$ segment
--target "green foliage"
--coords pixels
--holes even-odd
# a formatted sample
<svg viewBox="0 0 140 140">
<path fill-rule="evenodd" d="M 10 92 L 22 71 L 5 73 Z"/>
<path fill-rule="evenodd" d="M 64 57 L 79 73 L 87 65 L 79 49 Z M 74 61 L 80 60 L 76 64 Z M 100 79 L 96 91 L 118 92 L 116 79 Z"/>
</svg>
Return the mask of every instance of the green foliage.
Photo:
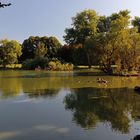
<svg viewBox="0 0 140 140">
<path fill-rule="evenodd" d="M 48 58 L 52 58 L 57 56 L 58 50 L 61 46 L 61 43 L 54 37 L 49 37 L 43 36 L 45 37 L 41 37 L 35 36 L 37 37 L 31 36 L 28 39 L 24 40 L 24 41 L 22 45 L 22 49 L 23 53 L 21 57 L 21 61 L 23 61 L 27 59 L 32 59 L 36 57 L 45 57 L 47 56 Z"/>
<path fill-rule="evenodd" d="M 45 58 L 41 57 L 37 57 L 34 59 L 26 59 L 28 60 L 24 61 L 23 66 L 24 69 L 33 70 L 35 70 L 35 68 L 39 68 L 38 67 L 42 69 L 45 69 L 48 65 L 48 59 L 46 56 Z"/>
<path fill-rule="evenodd" d="M 37 45 L 37 47 L 35 51 L 35 57 L 44 57 L 47 52 L 47 48 L 45 48 L 45 44 L 41 42 L 40 41 Z"/>
<path fill-rule="evenodd" d="M 83 11 L 79 13 L 78 12 L 76 16 L 72 18 L 73 23 L 72 24 L 72 28 L 68 28 L 65 30 L 66 34 L 64 37 L 65 41 L 69 44 L 83 44 L 85 42 L 86 38 L 93 36 L 96 34 L 96 28 L 98 20 L 98 16 L 96 12 L 93 10 L 85 10 Z"/>
<path fill-rule="evenodd" d="M 62 46 L 60 42 L 58 41 L 59 40 L 54 37 L 49 37 L 48 40 L 47 44 L 46 44 L 48 51 L 47 55 L 49 59 L 50 58 L 57 57 L 59 48 Z"/>
<path fill-rule="evenodd" d="M 74 48 L 69 45 L 64 45 L 59 49 L 58 53 L 58 57 L 63 61 L 68 62 L 72 62 L 73 64 L 73 58 Z"/>
<path fill-rule="evenodd" d="M 108 32 L 102 36 L 102 37 L 104 41 L 105 39 L 104 44 L 101 40 L 100 44 L 102 47 L 101 65 L 103 71 L 111 74 L 112 72 L 113 74 L 113 70 L 110 66 L 114 64 L 118 66 L 118 72 L 120 72 L 125 69 L 130 70 L 136 69 L 137 67 L 137 61 L 138 55 L 137 51 L 139 47 L 140 49 L 140 36 L 135 29 L 131 28 L 129 28 L 130 20 L 129 12 L 125 11 L 121 11 L 117 14 L 113 14 L 112 17 L 116 16 L 115 21 L 113 17 L 113 20 L 112 20 L 109 32 Z"/>
<path fill-rule="evenodd" d="M 89 57 L 90 61 L 96 58 L 97 61 L 92 62 L 95 64 L 99 64 L 102 70 L 106 73 L 111 74 L 114 72 L 114 68 L 112 68 L 112 65 L 117 65 L 117 70 L 119 74 L 122 70 L 127 69 L 128 71 L 137 69 L 139 64 L 138 63 L 138 58 L 140 54 L 139 52 L 140 44 L 140 36 L 135 28 L 130 27 L 130 20 L 129 11 L 125 10 L 118 13 L 113 14 L 109 17 L 102 17 L 99 19 L 99 23 L 97 27 L 98 29 L 98 34 L 95 36 L 86 40 L 85 45 L 87 49 L 87 50 L 91 51 Z"/>
<path fill-rule="evenodd" d="M 65 41 L 70 45 L 76 45 L 76 46 L 80 44 L 82 47 L 84 51 L 89 67 L 91 66 L 90 56 L 90 52 L 91 52 L 90 48 L 85 45 L 86 40 L 90 38 L 95 36 L 97 32 L 97 25 L 99 17 L 98 17 L 97 13 L 93 10 L 92 10 L 88 9 L 90 10 L 85 10 L 79 13 L 78 12 L 76 16 L 72 18 L 73 23 L 72 24 L 72 28 L 67 28 L 65 31 L 66 35 L 64 37 Z"/>
<path fill-rule="evenodd" d="M 74 48 L 73 55 L 72 53 L 73 60 L 73 64 L 78 65 L 88 65 L 87 54 L 86 56 L 85 50 L 81 47 L 79 46 L 81 45 L 75 45 Z"/>
<path fill-rule="evenodd" d="M 132 25 L 137 28 L 137 29 L 140 34 L 140 17 L 137 17 L 137 15 L 133 21 L 132 19 Z"/>
<path fill-rule="evenodd" d="M 114 13 L 109 16 L 99 16 L 94 10 L 88 9 L 76 14 L 76 16 L 72 18 L 72 24 L 70 28 L 66 28 L 65 33 L 64 39 L 67 44 L 63 46 L 61 44 L 55 37 L 49 37 L 45 36 L 43 37 L 35 36 L 31 36 L 23 42 L 22 47 L 15 41 L 1 40 L 0 43 L 0 65 L 6 66 L 8 64 L 12 64 L 20 62 L 20 63 L 24 62 L 23 66 L 28 69 L 34 69 L 39 66 L 43 69 L 47 67 L 49 62 L 49 68 L 53 70 L 58 70 L 73 69 L 68 67 L 64 62 L 72 63 L 77 66 L 78 65 L 88 65 L 90 69 L 92 65 L 100 65 L 101 70 L 109 74 L 113 74 L 114 72 L 121 73 L 126 70 L 128 71 L 137 71 L 140 67 L 140 18 L 135 16 L 135 20 L 131 20 L 130 13 L 128 10 L 119 11 L 118 13 Z M 52 58 L 56 58 L 62 61 L 52 60 Z M 112 65 L 116 65 L 116 68 L 113 68 Z M 47 57 L 50 61 L 46 60 Z"/>
<path fill-rule="evenodd" d="M 110 17 L 102 16 L 100 16 L 99 19 L 97 26 L 97 29 L 98 33 L 108 32 L 110 28 L 111 21 Z"/>
<path fill-rule="evenodd" d="M 48 64 L 48 69 L 51 70 L 58 70 L 65 71 L 69 71 L 73 70 L 73 64 L 67 63 L 62 63 L 58 60 L 56 59 L 52 59 Z"/>
<path fill-rule="evenodd" d="M 18 58 L 21 56 L 22 52 L 21 46 L 17 41 L 11 40 L 13 41 L 5 40 L 1 40 L 0 43 L 0 62 L 4 67 L 8 64 L 11 64 L 18 63 Z"/>
</svg>

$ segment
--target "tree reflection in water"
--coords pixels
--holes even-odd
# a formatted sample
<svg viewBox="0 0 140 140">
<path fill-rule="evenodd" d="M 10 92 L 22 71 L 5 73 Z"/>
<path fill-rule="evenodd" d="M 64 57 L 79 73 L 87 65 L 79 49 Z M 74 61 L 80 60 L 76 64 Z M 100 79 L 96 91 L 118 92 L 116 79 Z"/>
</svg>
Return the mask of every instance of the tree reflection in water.
<svg viewBox="0 0 140 140">
<path fill-rule="evenodd" d="M 23 92 L 27 95 L 28 95 L 28 97 L 33 98 L 42 97 L 44 98 L 47 97 L 45 98 L 50 97 L 51 98 L 52 96 L 52 98 L 57 96 L 59 92 L 59 90 L 47 89 L 38 89 L 36 90 L 27 92 Z"/>
<path fill-rule="evenodd" d="M 64 99 L 65 108 L 72 111 L 73 113 L 73 119 L 77 124 L 86 129 L 90 129 L 91 128 L 96 127 L 97 123 L 100 122 L 108 123 L 112 129 L 113 131 L 117 131 L 123 133 L 128 133 L 130 128 L 130 123 L 132 120 L 137 121 L 135 120 L 140 120 L 140 96 L 134 93 L 133 89 L 123 88 L 111 89 L 85 88 L 82 88 L 78 89 L 73 89 L 70 94 L 66 95 Z"/>
</svg>

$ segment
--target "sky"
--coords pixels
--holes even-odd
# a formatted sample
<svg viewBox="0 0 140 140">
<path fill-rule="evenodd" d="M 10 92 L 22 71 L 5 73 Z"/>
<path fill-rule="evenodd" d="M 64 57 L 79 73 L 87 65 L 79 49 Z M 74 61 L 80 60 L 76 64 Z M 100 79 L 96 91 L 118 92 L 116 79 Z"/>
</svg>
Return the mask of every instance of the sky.
<svg viewBox="0 0 140 140">
<path fill-rule="evenodd" d="M 140 0 L 0 0 L 3 3 L 12 3 L 11 7 L 0 8 L 0 39 L 4 39 L 15 40 L 19 41 L 21 43 L 30 36 L 54 36 L 59 39 L 62 44 L 64 44 L 63 35 L 66 33 L 64 32 L 65 28 L 67 28 L 71 27 L 72 20 L 70 19 L 76 15 L 76 13 L 80 12 L 86 9 L 91 9 L 95 10 L 98 14 L 99 15 L 105 15 L 107 16 L 119 11 L 127 9 L 131 12 L 131 16 L 139 16 L 140 18 Z"/>
</svg>

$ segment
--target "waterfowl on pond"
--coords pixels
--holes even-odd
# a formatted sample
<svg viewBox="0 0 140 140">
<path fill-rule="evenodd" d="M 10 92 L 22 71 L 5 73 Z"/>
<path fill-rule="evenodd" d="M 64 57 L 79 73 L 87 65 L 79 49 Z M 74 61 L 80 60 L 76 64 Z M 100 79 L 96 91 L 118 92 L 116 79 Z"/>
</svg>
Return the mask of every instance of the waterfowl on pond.
<svg viewBox="0 0 140 140">
<path fill-rule="evenodd" d="M 97 78 L 97 82 L 101 84 L 107 84 L 108 82 L 108 81 L 102 78 Z"/>
</svg>

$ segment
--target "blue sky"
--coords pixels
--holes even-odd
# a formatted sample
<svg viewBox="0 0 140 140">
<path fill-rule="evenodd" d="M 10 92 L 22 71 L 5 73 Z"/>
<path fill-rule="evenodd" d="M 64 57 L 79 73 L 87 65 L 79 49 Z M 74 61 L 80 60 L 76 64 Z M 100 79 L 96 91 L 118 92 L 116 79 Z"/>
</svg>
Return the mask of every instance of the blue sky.
<svg viewBox="0 0 140 140">
<path fill-rule="evenodd" d="M 100 15 L 110 15 L 111 13 L 126 9 L 130 10 L 132 16 L 140 16 L 140 0 L 0 0 L 1 2 L 5 2 L 6 3 L 11 2 L 12 6 L 0 9 L 0 39 L 4 39 L 6 38 L 10 39 L 14 39 L 22 43 L 24 39 L 26 39 L 30 36 L 55 36 L 62 42 L 60 43 L 64 43 L 63 38 L 65 28 L 70 26 L 72 22 L 71 17 L 75 16 L 77 12 L 79 12 L 85 9 L 93 9 Z"/>
</svg>

